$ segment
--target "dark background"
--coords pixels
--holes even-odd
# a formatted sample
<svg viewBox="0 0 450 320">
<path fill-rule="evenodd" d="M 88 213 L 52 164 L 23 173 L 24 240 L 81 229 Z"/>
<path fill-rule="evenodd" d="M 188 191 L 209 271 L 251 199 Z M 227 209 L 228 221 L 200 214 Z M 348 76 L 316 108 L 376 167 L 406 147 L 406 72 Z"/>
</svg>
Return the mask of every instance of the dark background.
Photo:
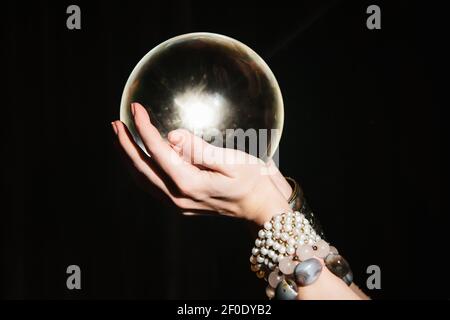
<svg viewBox="0 0 450 320">
<path fill-rule="evenodd" d="M 444 140 L 442 132 L 446 102 L 447 78 L 443 67 L 448 57 L 445 9 L 438 2 L 378 1 L 301 1 L 264 3 L 260 2 L 166 1 L 119 1 L 34 2 L 2 1 L 1 6 L 2 38 L 1 42 L 3 87 L 1 133 L 2 181 L 0 269 L 0 298 L 55 298 L 72 299 L 107 298 L 264 298 L 263 284 L 249 270 L 248 257 L 253 241 L 245 222 L 225 218 L 209 217 L 186 218 L 151 197 L 137 186 L 120 160 L 109 122 L 118 118 L 121 93 L 129 73 L 142 56 L 159 43 L 175 35 L 197 31 L 217 32 L 233 37 L 249 45 L 265 59 L 277 77 L 284 96 L 286 120 L 280 148 L 281 171 L 299 180 L 323 225 L 328 238 L 351 263 L 357 283 L 365 287 L 367 265 L 377 264 L 381 269 L 381 290 L 367 291 L 372 297 L 384 299 L 417 298 L 449 298 L 446 260 L 448 245 L 445 223 L 447 212 L 444 208 Z M 66 266 L 78 264 L 82 270 L 82 291 L 66 290 Z M 82 30 L 69 32 L 66 27 L 66 7 L 78 3 L 82 13 Z M 377 3 L 382 9 L 382 30 L 366 29 L 366 7 Z"/>
</svg>

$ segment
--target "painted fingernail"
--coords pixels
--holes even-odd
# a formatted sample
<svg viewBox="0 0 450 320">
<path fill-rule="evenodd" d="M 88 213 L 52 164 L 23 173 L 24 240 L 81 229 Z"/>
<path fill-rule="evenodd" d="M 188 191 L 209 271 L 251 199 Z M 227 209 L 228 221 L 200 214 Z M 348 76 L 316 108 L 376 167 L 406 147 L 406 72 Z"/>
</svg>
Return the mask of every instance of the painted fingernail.
<svg viewBox="0 0 450 320">
<path fill-rule="evenodd" d="M 118 134 L 118 130 L 116 125 L 115 122 L 111 122 L 112 127 L 115 134 L 117 135 Z"/>
<path fill-rule="evenodd" d="M 134 117 L 135 115 L 135 103 L 131 103 L 131 107 L 129 108 L 131 108 L 131 112 Z"/>
</svg>

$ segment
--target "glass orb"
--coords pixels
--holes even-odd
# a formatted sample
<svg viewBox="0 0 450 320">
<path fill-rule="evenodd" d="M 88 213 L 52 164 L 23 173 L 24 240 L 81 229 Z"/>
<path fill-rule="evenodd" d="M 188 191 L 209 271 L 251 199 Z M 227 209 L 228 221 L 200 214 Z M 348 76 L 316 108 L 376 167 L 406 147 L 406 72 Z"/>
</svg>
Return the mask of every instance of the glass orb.
<svg viewBox="0 0 450 320">
<path fill-rule="evenodd" d="M 186 129 L 201 137 L 210 143 L 223 147 L 239 149 L 265 160 L 272 157 L 278 146 L 282 131 L 284 118 L 283 102 L 281 92 L 275 77 L 263 59 L 247 46 L 236 40 L 222 35 L 209 33 L 192 33 L 175 37 L 158 45 L 143 57 L 133 70 L 124 88 L 121 103 L 120 118 L 128 127 L 136 142 L 145 150 L 133 124 L 130 106 L 131 102 L 138 102 L 144 106 L 149 114 L 152 122 L 165 139 L 170 131 L 180 128 Z"/>
</svg>

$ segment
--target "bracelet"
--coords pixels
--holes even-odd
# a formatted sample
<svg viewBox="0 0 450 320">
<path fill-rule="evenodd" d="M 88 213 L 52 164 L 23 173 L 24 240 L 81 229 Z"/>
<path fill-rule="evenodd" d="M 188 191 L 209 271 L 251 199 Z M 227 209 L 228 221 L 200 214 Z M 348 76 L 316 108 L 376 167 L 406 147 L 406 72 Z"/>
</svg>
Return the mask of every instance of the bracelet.
<svg viewBox="0 0 450 320">
<path fill-rule="evenodd" d="M 298 183 L 295 179 L 286 176 L 285 178 L 290 185 L 293 191 L 291 195 L 288 199 L 289 205 L 293 211 L 298 211 L 305 215 L 305 217 L 309 220 L 310 224 L 321 237 L 325 239 L 325 236 L 321 225 L 319 221 L 315 216 L 313 212 L 309 206 L 304 196 L 303 191 Z"/>
<path fill-rule="evenodd" d="M 287 200 L 290 206 L 293 210 L 299 210 L 301 206 L 301 204 L 304 198 L 303 192 L 296 180 L 290 177 L 285 177 L 285 178 L 290 185 L 293 191 L 292 192 L 291 196 Z"/>
<path fill-rule="evenodd" d="M 278 214 L 269 221 L 265 223 L 263 228 L 259 231 L 250 259 L 252 271 L 256 273 L 258 278 L 264 278 L 269 284 L 266 289 L 266 293 L 269 299 L 291 300 L 296 299 L 298 292 L 296 287 L 310 285 L 316 281 L 320 275 L 324 264 L 331 272 L 350 285 L 353 280 L 353 274 L 347 261 L 340 255 L 335 247 L 329 245 L 311 226 L 309 221 L 302 212 L 297 211 Z"/>
</svg>

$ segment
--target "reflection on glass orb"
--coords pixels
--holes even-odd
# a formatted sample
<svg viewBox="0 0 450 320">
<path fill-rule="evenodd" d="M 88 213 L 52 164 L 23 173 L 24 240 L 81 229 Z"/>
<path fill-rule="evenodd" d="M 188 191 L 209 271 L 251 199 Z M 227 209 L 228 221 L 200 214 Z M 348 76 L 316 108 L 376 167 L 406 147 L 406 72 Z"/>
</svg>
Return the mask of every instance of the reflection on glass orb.
<svg viewBox="0 0 450 320">
<path fill-rule="evenodd" d="M 174 129 L 185 128 L 209 142 L 219 146 L 240 149 L 265 160 L 273 155 L 278 145 L 281 135 L 284 117 L 283 102 L 279 86 L 273 74 L 265 62 L 251 49 L 237 40 L 221 35 L 209 33 L 191 33 L 170 39 L 157 46 L 144 56 L 134 69 L 127 82 L 122 96 L 120 118 L 128 127 L 136 142 L 145 150 L 133 124 L 130 108 L 131 102 L 139 102 L 146 108 L 153 123 L 164 137 Z"/>
</svg>

